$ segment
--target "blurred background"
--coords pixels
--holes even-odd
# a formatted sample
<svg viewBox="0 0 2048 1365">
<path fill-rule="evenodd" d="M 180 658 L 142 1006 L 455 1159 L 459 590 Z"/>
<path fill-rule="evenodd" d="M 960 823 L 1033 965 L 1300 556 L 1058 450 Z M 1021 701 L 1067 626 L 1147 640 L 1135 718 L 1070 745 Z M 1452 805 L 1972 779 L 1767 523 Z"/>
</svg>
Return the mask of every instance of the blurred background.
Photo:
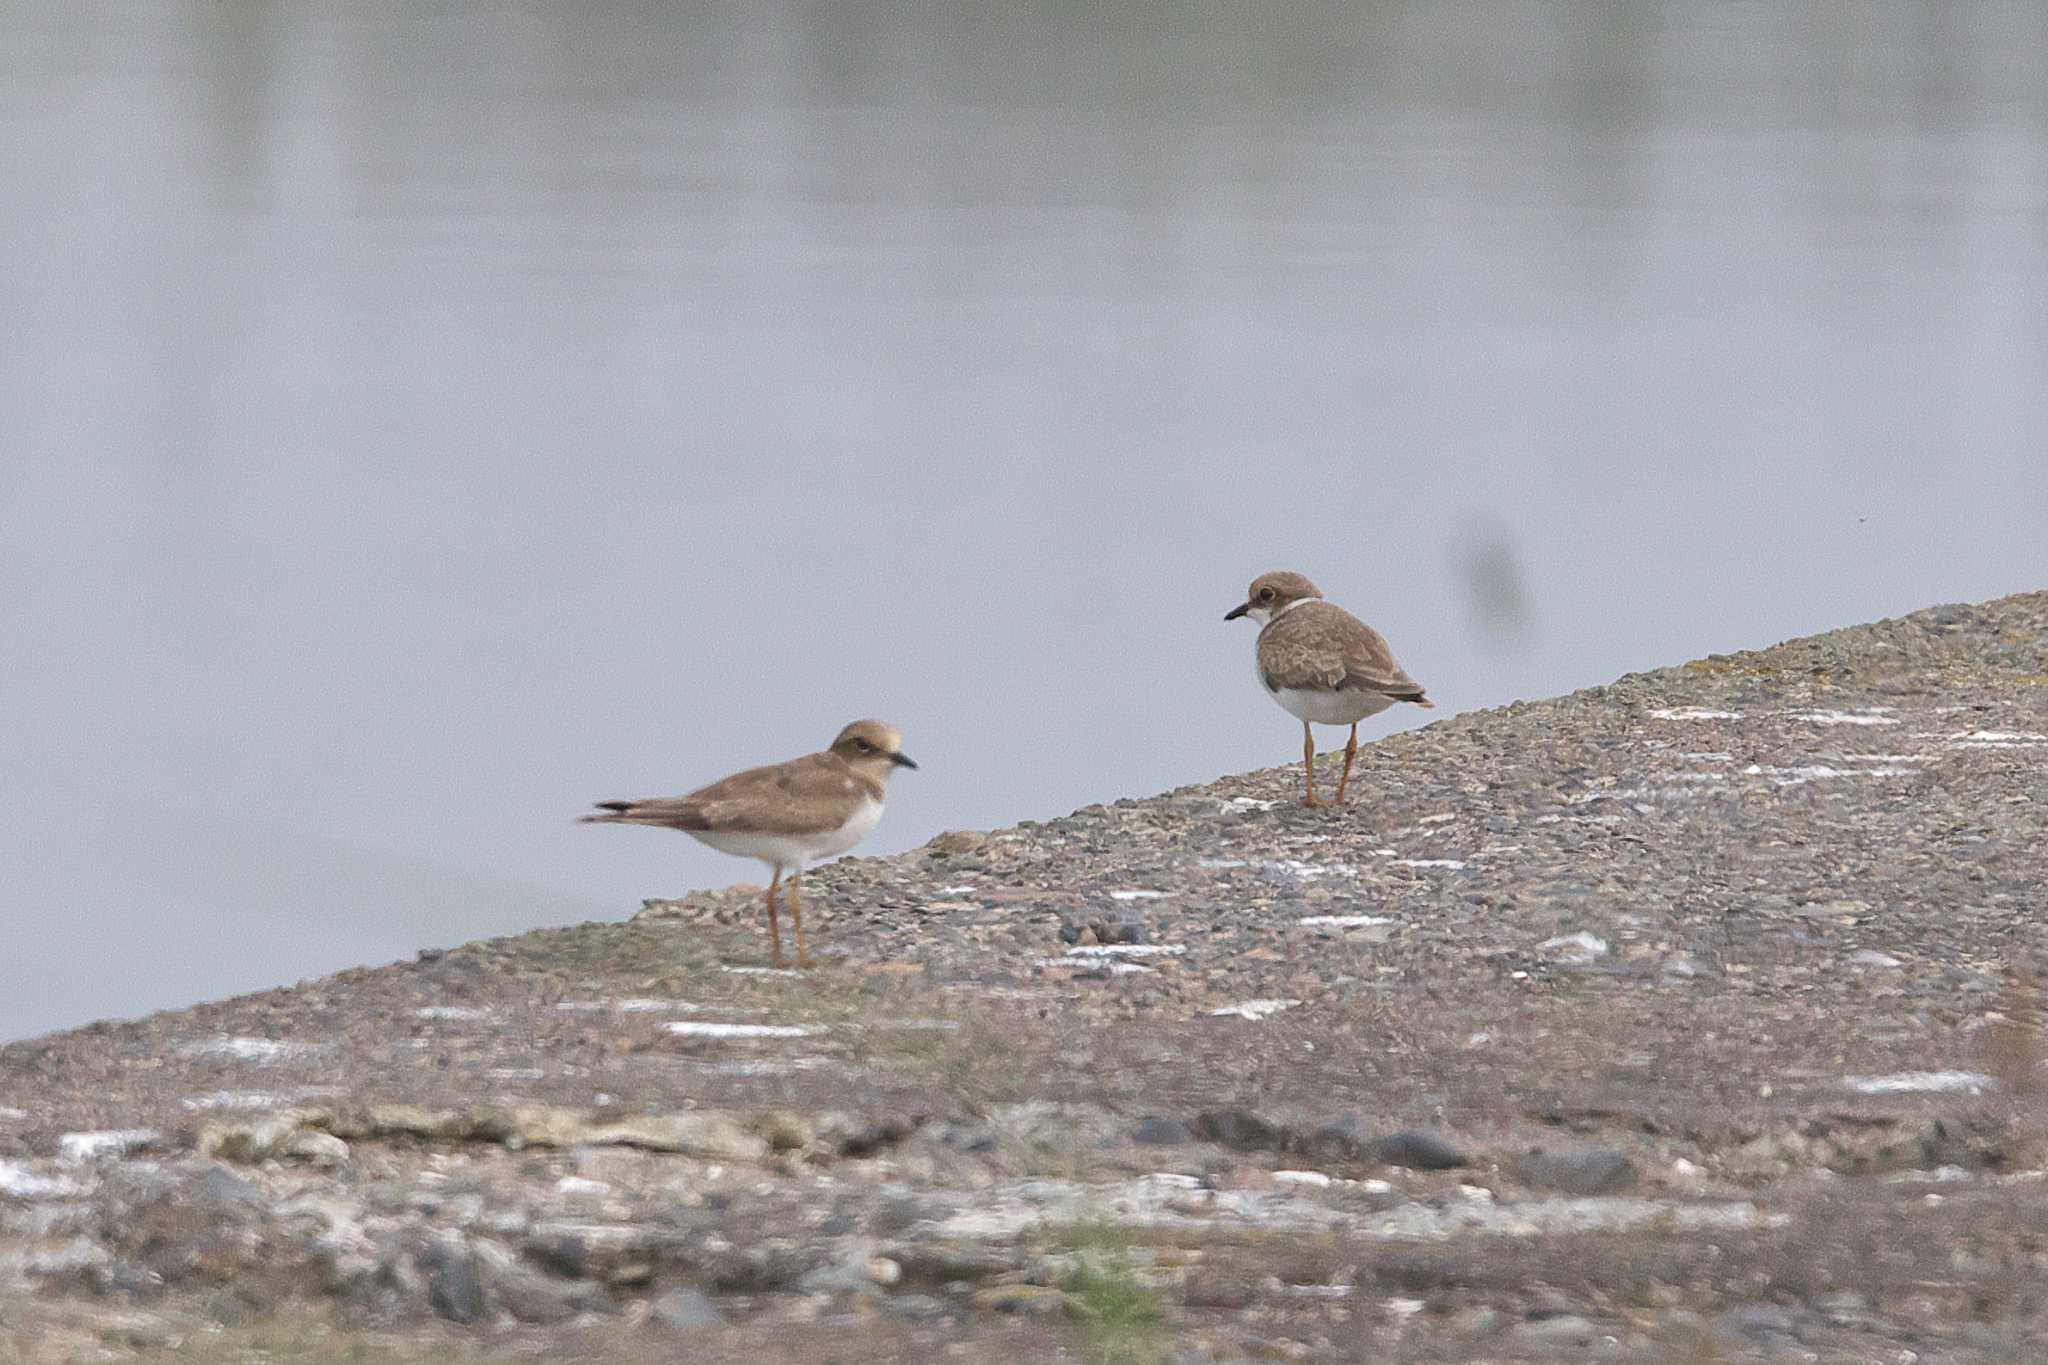
<svg viewBox="0 0 2048 1365">
<path fill-rule="evenodd" d="M 1448 714 L 1931 604 L 2048 586 L 2048 10 L 2034 3 L 1000 4 L 329 2 L 0 0 L 0 1038 L 148 1010 L 546 923 L 629 914 L 642 899 L 759 874 L 670 833 L 574 825 L 589 800 L 661 794 L 820 747 L 858 715 L 895 721 L 924 769 L 899 779 L 871 853 L 1298 758 L 1298 729 L 1251 681 L 1252 625 L 1220 620 L 1258 571 L 1297 567 L 1384 632 Z"/>
</svg>

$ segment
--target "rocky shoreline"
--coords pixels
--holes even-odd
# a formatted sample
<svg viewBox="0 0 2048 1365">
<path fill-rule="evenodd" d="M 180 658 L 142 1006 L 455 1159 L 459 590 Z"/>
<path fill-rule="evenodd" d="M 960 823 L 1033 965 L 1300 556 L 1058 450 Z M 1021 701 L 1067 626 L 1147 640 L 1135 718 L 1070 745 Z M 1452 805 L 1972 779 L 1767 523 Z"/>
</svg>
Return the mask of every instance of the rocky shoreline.
<svg viewBox="0 0 2048 1365">
<path fill-rule="evenodd" d="M 2019 1361 L 2048 1341 L 2048 1149 L 2035 985 L 2048 971 L 2048 592 L 1915 615 L 1639 675 L 1566 697 L 1455 717 L 1362 750 L 1350 808 L 1303 811 L 1287 767 L 821 869 L 805 887 L 827 964 L 803 977 L 762 967 L 755 895 L 743 889 L 651 904 L 632 921 L 551 930 L 0 1050 L 0 1360 L 636 1360 L 985 1361 Z"/>
</svg>

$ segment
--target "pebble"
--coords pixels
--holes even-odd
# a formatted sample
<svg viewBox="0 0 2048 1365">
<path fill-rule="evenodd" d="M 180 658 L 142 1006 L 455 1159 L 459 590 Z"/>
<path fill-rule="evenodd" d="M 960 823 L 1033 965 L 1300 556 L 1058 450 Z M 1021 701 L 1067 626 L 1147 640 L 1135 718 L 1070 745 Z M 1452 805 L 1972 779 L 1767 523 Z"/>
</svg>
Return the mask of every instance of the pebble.
<svg viewBox="0 0 2048 1365">
<path fill-rule="evenodd" d="M 680 1287 L 663 1292 L 649 1305 L 649 1321 L 666 1328 L 676 1330 L 692 1330 L 722 1325 L 727 1321 L 725 1315 L 707 1295 L 692 1287 Z"/>
<path fill-rule="evenodd" d="M 1193 1135 L 1187 1124 L 1179 1120 L 1161 1116 L 1149 1116 L 1140 1120 L 1131 1135 L 1133 1142 L 1145 1145 L 1178 1145 L 1192 1141 Z"/>
<path fill-rule="evenodd" d="M 1579 1196 L 1592 1196 L 1616 1193 L 1632 1188 L 1637 1180 L 1637 1168 L 1626 1154 L 1612 1149 L 1594 1149 L 1582 1151 L 1559 1153 L 1535 1152 L 1511 1162 L 1510 1172 L 1516 1179 L 1535 1188 Z"/>
<path fill-rule="evenodd" d="M 1470 1164 L 1467 1155 L 1441 1136 L 1428 1130 L 1404 1130 L 1379 1140 L 1374 1149 L 1378 1159 L 1385 1164 L 1424 1170 L 1450 1169 Z"/>
<path fill-rule="evenodd" d="M 977 1312 L 1025 1316 L 1040 1316 L 1062 1312 L 1065 1307 L 1065 1294 L 1057 1288 L 1025 1284 L 993 1286 L 975 1291 L 970 1297 L 970 1304 Z"/>
</svg>

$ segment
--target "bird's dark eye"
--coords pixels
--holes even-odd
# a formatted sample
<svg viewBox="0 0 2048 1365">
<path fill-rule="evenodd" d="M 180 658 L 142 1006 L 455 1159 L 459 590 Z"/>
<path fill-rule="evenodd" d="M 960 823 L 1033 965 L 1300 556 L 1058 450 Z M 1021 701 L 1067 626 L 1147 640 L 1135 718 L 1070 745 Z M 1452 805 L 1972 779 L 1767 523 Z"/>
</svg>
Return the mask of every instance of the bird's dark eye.
<svg viewBox="0 0 2048 1365">
<path fill-rule="evenodd" d="M 1273 589 L 1269 587 L 1260 589 L 1259 597 L 1263 600 L 1270 600 L 1273 596 Z"/>
<path fill-rule="evenodd" d="M 863 739 L 856 739 L 853 746 L 858 750 L 864 752 L 870 751 L 873 746 L 867 741 Z"/>
</svg>

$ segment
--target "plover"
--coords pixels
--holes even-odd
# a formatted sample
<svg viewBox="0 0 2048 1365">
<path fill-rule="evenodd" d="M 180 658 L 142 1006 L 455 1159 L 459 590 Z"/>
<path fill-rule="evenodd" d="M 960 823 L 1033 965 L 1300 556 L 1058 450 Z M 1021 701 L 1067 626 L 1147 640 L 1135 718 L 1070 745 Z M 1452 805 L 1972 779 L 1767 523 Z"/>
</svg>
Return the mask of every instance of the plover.
<svg viewBox="0 0 2048 1365">
<path fill-rule="evenodd" d="M 1261 683 L 1281 707 L 1302 721 L 1304 728 L 1305 806 L 1321 806 L 1314 789 L 1312 723 L 1351 726 L 1335 802 L 1342 804 L 1357 750 L 1357 723 L 1402 701 L 1433 708 L 1423 689 L 1395 661 L 1385 640 L 1370 626 L 1323 599 L 1320 590 L 1302 574 L 1282 571 L 1264 574 L 1252 581 L 1246 601 L 1225 614 L 1225 621 L 1248 615 L 1264 623 L 1256 644 L 1256 668 Z"/>
<path fill-rule="evenodd" d="M 863 720 L 848 724 L 826 750 L 783 763 L 746 770 L 680 797 L 596 803 L 604 813 L 581 816 L 582 822 L 634 824 L 676 829 L 721 852 L 759 859 L 772 871 L 766 905 L 774 966 L 783 966 L 777 903 L 778 887 L 786 876 L 799 966 L 811 965 L 804 941 L 798 882 L 804 863 L 847 852 L 874 828 L 883 811 L 888 778 L 899 767 L 915 769 L 918 765 L 902 753 L 900 732 L 881 721 Z"/>
</svg>

